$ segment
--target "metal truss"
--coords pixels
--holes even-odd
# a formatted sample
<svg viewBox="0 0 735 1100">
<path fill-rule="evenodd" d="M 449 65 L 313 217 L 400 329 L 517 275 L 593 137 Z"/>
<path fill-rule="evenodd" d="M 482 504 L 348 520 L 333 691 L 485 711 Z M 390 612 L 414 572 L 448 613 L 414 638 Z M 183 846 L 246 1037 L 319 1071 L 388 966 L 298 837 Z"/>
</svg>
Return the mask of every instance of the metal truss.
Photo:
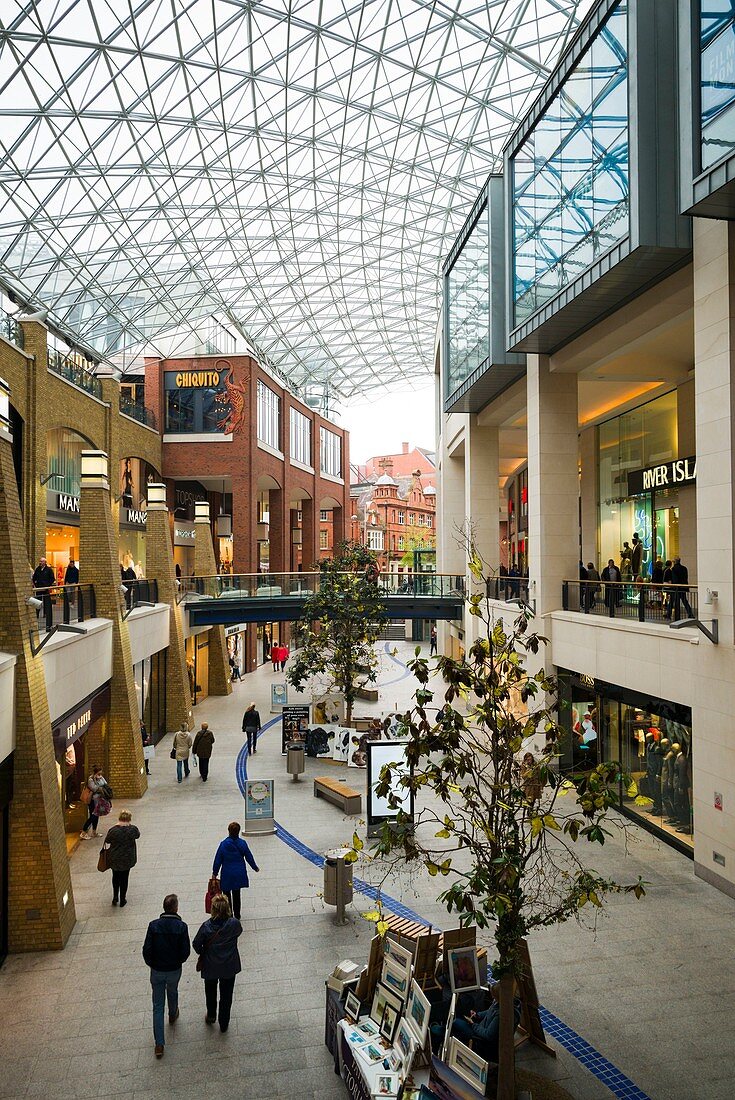
<svg viewBox="0 0 735 1100">
<path fill-rule="evenodd" d="M 212 316 L 237 332 L 298 388 L 327 385 L 340 398 L 417 379 L 431 370 L 440 292 L 439 264 L 489 172 L 499 168 L 502 145 L 545 79 L 592 0 L 53 0 L 5 0 L 0 11 L 0 282 L 101 357 L 126 366 L 139 355 L 184 346 Z"/>
</svg>

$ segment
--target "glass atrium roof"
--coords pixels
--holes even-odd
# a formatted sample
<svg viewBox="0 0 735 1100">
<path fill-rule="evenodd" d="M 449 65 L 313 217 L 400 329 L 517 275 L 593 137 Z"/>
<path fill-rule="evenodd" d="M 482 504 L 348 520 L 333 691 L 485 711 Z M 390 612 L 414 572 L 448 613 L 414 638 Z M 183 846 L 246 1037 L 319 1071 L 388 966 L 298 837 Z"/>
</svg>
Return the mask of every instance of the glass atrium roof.
<svg viewBox="0 0 735 1100">
<path fill-rule="evenodd" d="M 49 320 L 104 358 L 129 366 L 142 351 L 171 353 L 216 320 L 246 340 L 298 387 L 326 384 L 341 397 L 417 378 L 431 371 L 440 293 L 439 265 L 515 123 L 531 102 L 592 0 L 44 0 L 4 0 L 0 20 L 0 282 L 30 307 L 49 309 Z"/>
</svg>

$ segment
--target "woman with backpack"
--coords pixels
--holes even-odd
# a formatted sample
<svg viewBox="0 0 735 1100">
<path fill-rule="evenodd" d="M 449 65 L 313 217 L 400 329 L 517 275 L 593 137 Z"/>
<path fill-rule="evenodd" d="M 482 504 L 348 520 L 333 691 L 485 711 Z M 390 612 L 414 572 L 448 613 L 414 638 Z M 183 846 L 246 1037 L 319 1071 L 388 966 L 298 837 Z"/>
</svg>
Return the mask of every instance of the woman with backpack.
<svg viewBox="0 0 735 1100">
<path fill-rule="evenodd" d="M 236 975 L 242 970 L 237 941 L 243 930 L 239 919 L 232 917 L 230 903 L 223 893 L 213 897 L 210 918 L 202 924 L 194 938 L 192 946 L 199 957 L 197 967 L 205 983 L 206 1012 L 206 1024 L 212 1024 L 218 1019 L 221 1033 L 228 1031 Z M 217 1002 L 218 984 L 219 988 L 219 1014 Z"/>
<path fill-rule="evenodd" d="M 112 791 L 102 773 L 101 767 L 95 763 L 92 774 L 88 778 L 85 790 L 91 792 L 87 798 L 83 791 L 82 798 L 88 804 L 88 816 L 80 835 L 81 839 L 90 839 L 98 836 L 98 824 L 100 816 L 105 816 L 110 813 L 112 806 Z"/>
</svg>

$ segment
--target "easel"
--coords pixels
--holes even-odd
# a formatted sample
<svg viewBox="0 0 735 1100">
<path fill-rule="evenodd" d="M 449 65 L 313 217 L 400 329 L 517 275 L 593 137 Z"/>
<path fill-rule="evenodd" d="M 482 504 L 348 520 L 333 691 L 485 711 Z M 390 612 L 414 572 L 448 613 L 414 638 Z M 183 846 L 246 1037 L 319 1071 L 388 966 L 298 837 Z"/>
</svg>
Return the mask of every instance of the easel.
<svg viewBox="0 0 735 1100">
<path fill-rule="evenodd" d="M 524 1043 L 529 1042 L 539 1047 L 555 1059 L 556 1052 L 546 1041 L 545 1034 L 540 1016 L 538 996 L 535 984 L 527 941 L 521 940 L 519 944 L 519 974 L 516 980 L 518 989 L 518 996 L 521 1003 L 521 1018 L 518 1029 L 520 1033 L 515 1041 L 516 1049 Z"/>
</svg>

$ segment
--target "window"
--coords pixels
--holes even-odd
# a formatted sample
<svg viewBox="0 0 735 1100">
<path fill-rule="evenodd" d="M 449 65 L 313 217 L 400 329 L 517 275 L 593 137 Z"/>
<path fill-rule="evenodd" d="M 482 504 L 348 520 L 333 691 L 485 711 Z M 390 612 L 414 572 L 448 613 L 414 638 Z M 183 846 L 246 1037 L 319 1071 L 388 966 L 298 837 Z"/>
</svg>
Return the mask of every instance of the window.
<svg viewBox="0 0 735 1100">
<path fill-rule="evenodd" d="M 627 4 L 621 0 L 568 76 L 511 160 L 513 217 L 512 240 L 514 325 L 520 325 L 629 232 L 629 206 Z"/>
<path fill-rule="evenodd" d="M 320 512 L 320 522 L 329 522 L 331 518 L 331 512 L 327 509 L 321 509 Z"/>
<path fill-rule="evenodd" d="M 396 521 L 396 511 L 395 509 L 391 509 L 391 522 L 395 523 Z"/>
<path fill-rule="evenodd" d="M 403 537 L 402 535 L 398 537 L 398 549 L 400 550 L 404 550 L 405 548 L 405 544 L 404 535 Z"/>
<path fill-rule="evenodd" d="M 433 518 L 431 514 L 427 514 L 426 519 L 426 526 L 430 528 L 433 526 Z"/>
<path fill-rule="evenodd" d="M 382 529 L 376 530 L 372 529 L 367 532 L 367 548 L 374 551 L 382 551 L 384 548 L 384 533 Z"/>
<path fill-rule="evenodd" d="M 212 386 L 176 386 L 177 372 L 169 371 L 164 375 L 165 397 L 165 431 L 171 433 L 216 433 L 222 431 L 222 426 L 228 417 L 229 404 L 226 400 L 222 382 Z M 211 372 L 213 381 L 217 381 L 219 372 Z M 202 378 L 208 372 L 198 372 Z"/>
<path fill-rule="evenodd" d="M 410 512 L 409 515 L 409 525 L 413 527 L 416 523 L 416 515 L 414 512 Z"/>
<path fill-rule="evenodd" d="M 329 549 L 328 535 L 328 531 L 325 529 L 320 529 L 320 549 Z"/>
<path fill-rule="evenodd" d="M 276 393 L 268 388 L 260 379 L 257 385 L 257 436 L 258 440 L 280 451 L 281 438 L 280 433 L 280 411 L 281 399 Z"/>
<path fill-rule="evenodd" d="M 311 466 L 312 460 L 312 421 L 292 406 L 290 412 L 290 450 L 292 459 L 305 465 Z"/>
<path fill-rule="evenodd" d="M 405 512 L 402 510 L 398 510 L 398 525 L 405 525 Z"/>
<path fill-rule="evenodd" d="M 708 168 L 735 151 L 735 80 L 733 76 L 735 53 L 735 14 L 730 4 L 700 0 L 701 18 L 700 32 L 701 68 L 701 109 L 702 169 Z"/>
<path fill-rule="evenodd" d="M 447 326 L 447 392 L 452 393 L 489 357 L 490 318 L 489 227 L 487 206 L 485 206 L 446 278 Z"/>
<path fill-rule="evenodd" d="M 342 471 L 341 439 L 338 435 L 321 426 L 320 431 L 321 472 L 341 479 Z"/>
</svg>

